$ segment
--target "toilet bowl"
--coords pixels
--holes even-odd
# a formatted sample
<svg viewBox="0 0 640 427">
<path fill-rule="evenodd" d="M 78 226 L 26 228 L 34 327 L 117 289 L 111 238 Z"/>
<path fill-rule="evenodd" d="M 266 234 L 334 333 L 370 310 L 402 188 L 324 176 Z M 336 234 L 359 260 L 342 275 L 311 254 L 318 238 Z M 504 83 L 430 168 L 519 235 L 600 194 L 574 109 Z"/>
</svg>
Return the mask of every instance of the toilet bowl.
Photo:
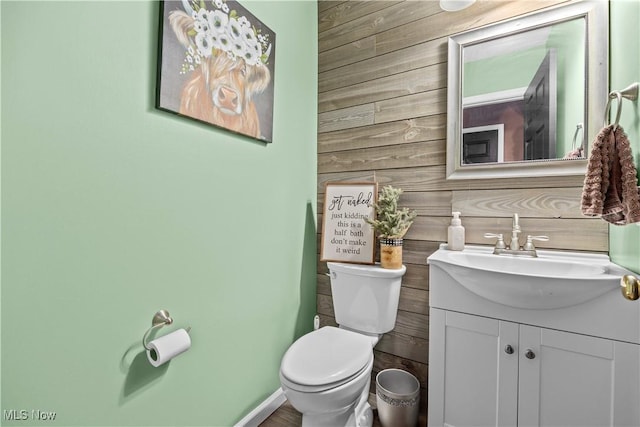
<svg viewBox="0 0 640 427">
<path fill-rule="evenodd" d="M 287 398 L 293 407 L 303 414 L 303 426 L 368 426 L 367 419 L 372 417 L 370 408 L 365 404 L 368 397 L 371 372 L 373 365 L 372 340 L 364 335 L 330 326 L 325 326 L 302 337 L 290 347 L 283 358 L 280 371 L 281 384 Z"/>
<path fill-rule="evenodd" d="M 373 414 L 368 401 L 373 363 L 373 349 L 381 334 L 392 329 L 395 324 L 401 279 L 406 269 L 386 270 L 376 266 L 351 265 L 329 262 L 335 316 L 341 327 L 326 326 L 306 334 L 293 343 L 283 357 L 280 372 L 281 386 L 291 405 L 302 414 L 302 427 L 372 427 Z"/>
</svg>

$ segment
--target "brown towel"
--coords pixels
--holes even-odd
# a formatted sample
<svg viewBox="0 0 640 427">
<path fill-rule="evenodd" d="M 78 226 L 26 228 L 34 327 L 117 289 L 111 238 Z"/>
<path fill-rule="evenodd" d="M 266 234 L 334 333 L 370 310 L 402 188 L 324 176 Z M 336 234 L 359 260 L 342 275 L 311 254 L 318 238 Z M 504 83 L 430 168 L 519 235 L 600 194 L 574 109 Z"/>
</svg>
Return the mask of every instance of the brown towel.
<svg viewBox="0 0 640 427">
<path fill-rule="evenodd" d="M 583 150 L 582 146 L 581 148 L 571 150 L 571 151 L 566 154 L 563 158 L 563 160 L 580 159 L 584 157 Z"/>
<path fill-rule="evenodd" d="M 605 221 L 617 225 L 624 225 L 640 221 L 640 189 L 637 185 L 637 174 L 630 145 L 626 135 L 619 125 L 614 132 L 612 124 L 602 129 L 596 137 L 594 141 L 590 156 L 582 194 L 582 214 L 588 216 L 601 216 Z"/>
</svg>

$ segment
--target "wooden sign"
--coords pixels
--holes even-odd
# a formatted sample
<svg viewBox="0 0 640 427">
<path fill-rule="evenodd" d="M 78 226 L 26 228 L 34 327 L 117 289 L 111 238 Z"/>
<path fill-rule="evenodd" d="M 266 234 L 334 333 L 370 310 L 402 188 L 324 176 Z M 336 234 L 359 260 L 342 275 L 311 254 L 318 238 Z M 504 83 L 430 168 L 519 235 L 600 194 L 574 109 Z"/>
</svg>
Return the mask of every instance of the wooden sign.
<svg viewBox="0 0 640 427">
<path fill-rule="evenodd" d="M 377 183 L 327 183 L 325 187 L 325 196 L 323 216 L 321 255 L 321 261 L 336 261 L 353 263 L 374 264 L 375 238 L 374 230 L 363 218 L 374 219 L 375 214 L 374 207 L 377 197 Z"/>
</svg>

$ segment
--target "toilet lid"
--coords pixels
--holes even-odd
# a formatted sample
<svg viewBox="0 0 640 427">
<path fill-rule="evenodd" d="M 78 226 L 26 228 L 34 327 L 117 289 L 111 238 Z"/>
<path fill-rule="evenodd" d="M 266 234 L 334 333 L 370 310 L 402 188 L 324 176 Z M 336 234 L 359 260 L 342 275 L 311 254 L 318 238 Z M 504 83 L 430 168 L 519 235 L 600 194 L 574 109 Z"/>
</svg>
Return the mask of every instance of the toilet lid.
<svg viewBox="0 0 640 427">
<path fill-rule="evenodd" d="M 370 359 L 372 352 L 371 340 L 364 335 L 330 326 L 325 326 L 298 339 L 288 350 L 282 360 L 281 373 L 289 380 L 298 384 L 316 386 L 339 382 L 354 375 L 363 369 Z"/>
</svg>

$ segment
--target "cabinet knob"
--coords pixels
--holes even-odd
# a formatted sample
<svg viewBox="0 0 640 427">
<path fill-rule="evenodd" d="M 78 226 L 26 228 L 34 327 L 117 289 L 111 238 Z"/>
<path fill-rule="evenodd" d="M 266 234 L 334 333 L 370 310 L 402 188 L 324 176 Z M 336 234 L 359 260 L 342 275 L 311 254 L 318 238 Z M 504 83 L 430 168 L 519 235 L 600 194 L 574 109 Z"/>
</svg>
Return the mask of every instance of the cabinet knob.
<svg viewBox="0 0 640 427">
<path fill-rule="evenodd" d="M 534 352 L 530 349 L 527 349 L 525 353 L 525 357 L 529 359 L 534 359 L 536 356 Z"/>
<path fill-rule="evenodd" d="M 621 278 L 620 284 L 622 293 L 625 298 L 632 301 L 639 299 L 640 295 L 640 280 L 635 277 L 631 275 L 626 275 Z"/>
<path fill-rule="evenodd" d="M 505 353 L 510 354 L 510 355 L 514 353 L 514 348 L 510 345 L 506 345 L 504 349 Z"/>
</svg>

